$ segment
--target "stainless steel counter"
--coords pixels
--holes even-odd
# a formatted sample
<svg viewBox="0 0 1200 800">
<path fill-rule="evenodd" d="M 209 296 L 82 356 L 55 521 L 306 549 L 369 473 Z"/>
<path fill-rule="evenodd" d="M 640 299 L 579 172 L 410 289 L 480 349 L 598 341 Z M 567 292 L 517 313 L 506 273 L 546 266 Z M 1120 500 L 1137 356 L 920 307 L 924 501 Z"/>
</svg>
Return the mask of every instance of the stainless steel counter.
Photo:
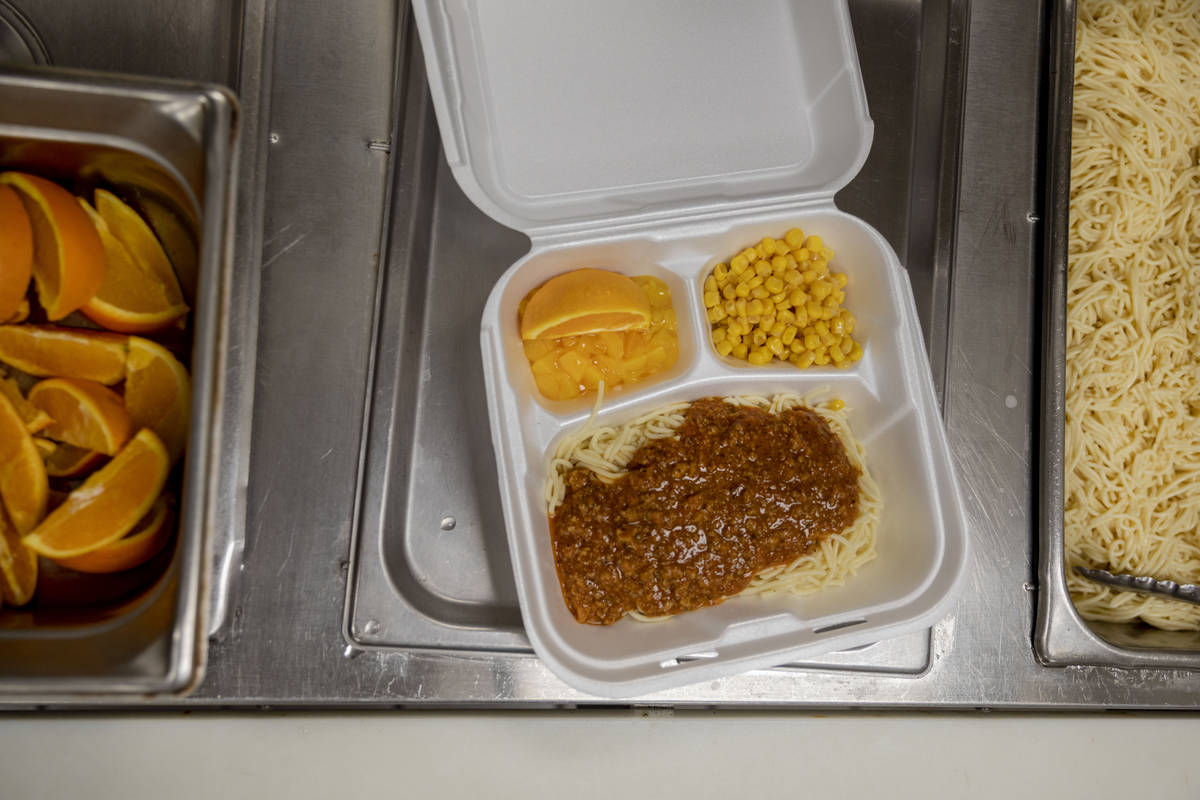
<svg viewBox="0 0 1200 800">
<path fill-rule="evenodd" d="M 461 198 L 441 196 L 430 218 L 405 213 L 422 181 L 433 181 L 437 192 L 455 191 L 425 164 L 432 142 L 415 147 L 411 138 L 429 126 L 412 115 L 425 106 L 405 79 L 411 43 L 404 4 L 268 0 L 246 3 L 241 35 L 261 38 L 238 59 L 221 50 L 190 64 L 171 60 L 171 73 L 213 80 L 256 80 L 243 149 L 253 160 L 241 169 L 266 190 L 243 192 L 239 264 L 261 275 L 260 316 L 244 548 L 229 547 L 235 567 L 227 613 L 212 642 L 207 676 L 188 706 L 582 705 L 593 701 L 568 689 L 525 650 L 513 625 L 488 646 L 471 650 L 453 641 L 442 649 L 352 646 L 344 631 L 356 619 L 347 597 L 354 527 L 379 510 L 358 500 L 390 465 L 371 465 L 370 387 L 378 387 L 372 338 L 385 305 L 387 267 L 422 242 L 417 227 L 438 226 L 446 242 L 485 236 L 489 252 L 520 254 L 524 237 L 495 227 Z M 1200 695 L 1200 676 L 1186 672 L 1043 667 L 1035 660 L 1031 642 L 1035 595 L 1035 425 L 1038 386 L 1039 128 L 1047 11 L 1035 0 L 976 0 L 964 14 L 966 46 L 950 49 L 967 57 L 956 204 L 948 210 L 950 237 L 923 245 L 954 268 L 913 278 L 944 283 L 945 308 L 922 308 L 973 538 L 973 565 L 955 613 L 915 640 L 885 649 L 884 668 L 867 660 L 763 671 L 637 700 L 636 704 L 739 707 L 1165 708 L 1194 706 Z M 57 37 L 41 30 L 55 63 L 141 71 L 147 66 L 78 51 L 56 52 Z M 881 0 L 859 6 L 897 26 L 919 24 L 920 4 Z M 863 56 L 869 91 L 904 91 L 887 83 L 890 66 Z M 894 161 L 885 136 L 877 129 L 880 181 Z M 479 280 L 492 281 L 507 263 L 480 264 Z M 352 638 L 360 643 L 371 638 L 370 619 L 362 619 Z M 419 315 L 398 335 L 423 336 Z M 446 444 L 470 432 L 446 427 Z M 910 169 L 931 168 L 916 151 Z M 39 7 L 25 12 L 37 27 Z"/>
</svg>

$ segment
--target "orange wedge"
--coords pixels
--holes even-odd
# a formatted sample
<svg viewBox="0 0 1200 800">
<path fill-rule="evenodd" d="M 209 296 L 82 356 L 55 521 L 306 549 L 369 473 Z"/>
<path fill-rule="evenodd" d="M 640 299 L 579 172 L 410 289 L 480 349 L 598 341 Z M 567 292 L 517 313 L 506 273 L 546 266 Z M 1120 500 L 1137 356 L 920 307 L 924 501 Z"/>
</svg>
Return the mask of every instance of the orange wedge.
<svg viewBox="0 0 1200 800">
<path fill-rule="evenodd" d="M 6 603 L 13 606 L 23 606 L 31 600 L 37 583 L 37 555 L 23 544 L 16 529 L 2 509 L 0 509 L 0 594 Z"/>
<path fill-rule="evenodd" d="M 140 430 L 110 462 L 90 476 L 77 488 L 32 531 L 23 537 L 24 544 L 46 557 L 58 559 L 81 555 L 121 539 L 144 517 L 161 491 L 169 469 L 168 455 L 160 440 L 150 430 Z"/>
<path fill-rule="evenodd" d="M 82 555 L 56 560 L 58 564 L 76 571 L 88 573 L 111 573 L 127 570 L 141 565 L 158 553 L 166 543 L 172 531 L 170 523 L 170 507 L 166 497 L 159 497 L 147 515 L 123 538 Z"/>
<path fill-rule="evenodd" d="M 52 182 L 36 176 L 17 172 L 0 173 L 0 182 L 16 189 L 30 219 L 33 237 L 33 258 L 32 273 L 40 301 L 51 321 L 58 320 L 86 304 L 100 287 L 104 272 L 104 256 L 102 244 L 90 220 L 69 192 Z"/>
<path fill-rule="evenodd" d="M 96 295 L 83 306 L 81 311 L 95 322 L 109 329 L 126 333 L 150 332 L 168 327 L 188 312 L 178 284 L 165 254 L 146 225 L 133 211 L 107 192 L 98 189 L 96 198 L 112 198 L 105 201 L 111 209 L 115 203 L 118 210 L 111 211 L 126 228 L 126 239 L 139 243 L 136 252 L 150 255 L 136 255 L 133 247 L 127 245 L 113 233 L 107 221 L 80 197 L 78 202 L 94 224 L 103 246 L 106 265 L 104 279 Z M 126 219 L 126 215 L 134 217 L 136 225 Z"/>
<path fill-rule="evenodd" d="M 91 380 L 108 385 L 119 383 L 125 376 L 128 337 L 110 333 L 46 325 L 0 325 L 0 360 L 28 374 L 43 377 L 70 377 Z"/>
<path fill-rule="evenodd" d="M 113 455 L 126 443 L 133 431 L 133 425 L 120 395 L 97 382 L 71 378 L 51 378 L 40 382 L 33 387 L 28 396 L 28 402 L 48 415 L 54 422 L 43 431 L 48 438 L 107 455 Z"/>
<path fill-rule="evenodd" d="M 7 398 L 23 421 L 29 433 L 35 434 L 43 430 L 53 423 L 53 419 L 45 412 L 28 402 L 21 392 L 20 387 L 14 379 L 0 374 L 0 394 Z"/>
<path fill-rule="evenodd" d="M 14 314 L 6 318 L 0 317 L 0 324 L 17 323 L 23 322 L 29 317 L 30 309 L 28 299 L 23 298 L 18 305 L 17 309 Z"/>
<path fill-rule="evenodd" d="M 645 292 L 629 277 L 605 270 L 588 268 L 576 270 L 556 276 L 530 294 L 520 319 L 520 332 L 522 339 L 555 338 L 607 331 L 618 331 L 647 328 L 651 320 L 651 309 Z"/>
<path fill-rule="evenodd" d="M 157 343 L 137 337 L 130 337 L 124 403 L 136 428 L 148 428 L 156 433 L 167 447 L 172 463 L 178 460 L 185 447 L 189 428 L 191 393 L 190 377 L 185 367 L 167 350 Z"/>
<path fill-rule="evenodd" d="M 53 446 L 52 450 L 43 453 L 47 476 L 59 478 L 72 478 L 81 476 L 93 470 L 106 460 L 103 454 L 64 443 L 57 443 L 44 439 L 35 439 L 35 443 L 42 449 L 41 441 Z"/>
<path fill-rule="evenodd" d="M 42 459 L 24 422 L 8 398 L 0 394 L 0 497 L 12 523 L 20 534 L 26 533 L 40 522 L 45 513 L 48 490 L 48 482 Z"/>
<path fill-rule="evenodd" d="M 33 236 L 30 218 L 17 192 L 9 186 L 0 185 L 0 322 L 17 318 L 31 278 L 33 261 Z"/>
<path fill-rule="evenodd" d="M 45 438 L 35 436 L 33 439 L 35 446 L 43 460 L 44 461 L 52 457 L 59 445 L 55 442 Z"/>
<path fill-rule="evenodd" d="M 146 220 L 153 229 L 156 237 L 161 243 L 173 267 L 185 299 L 194 299 L 198 277 L 198 247 L 195 235 L 184 220 L 167 206 L 149 195 L 139 197 L 139 206 Z"/>
</svg>

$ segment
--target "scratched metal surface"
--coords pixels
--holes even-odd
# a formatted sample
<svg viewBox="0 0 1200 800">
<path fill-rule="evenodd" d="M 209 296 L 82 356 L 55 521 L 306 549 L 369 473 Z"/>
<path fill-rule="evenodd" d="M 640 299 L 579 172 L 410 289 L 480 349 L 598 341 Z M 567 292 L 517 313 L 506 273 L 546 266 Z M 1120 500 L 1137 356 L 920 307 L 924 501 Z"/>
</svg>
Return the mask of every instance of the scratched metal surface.
<svg viewBox="0 0 1200 800">
<path fill-rule="evenodd" d="M 414 183 L 388 179 L 400 150 L 386 144 L 407 98 L 392 89 L 401 67 L 403 4 L 294 0 L 274 9 L 267 93 L 258 173 L 267 183 L 262 235 L 260 324 L 244 563 L 228 619 L 211 644 L 208 676 L 188 704 L 199 706 L 572 706 L 591 702 L 560 683 L 532 655 L 498 651 L 421 651 L 347 648 L 343 620 L 367 391 L 380 254 L 397 243 L 384 237 L 390 209 L 413 202 Z M 949 243 L 954 270 L 927 277 L 947 284 L 952 301 L 943 320 L 923 317 L 930 346 L 946 356 L 934 369 L 943 380 L 945 417 L 973 534 L 973 562 L 962 600 L 929 634 L 927 667 L 913 675 L 803 668 L 762 671 L 640 699 L 636 703 L 682 706 L 888 708 L 1192 708 L 1200 696 L 1200 677 L 1185 672 L 1042 667 L 1031 648 L 1034 595 L 1034 446 L 1037 258 L 1039 242 L 1038 132 L 1045 8 L 1038 0 L 976 0 L 971 6 L 959 197 Z M 464 209 L 462 221 L 440 220 L 456 236 L 512 237 Z M 436 164 L 400 164 L 394 174 L 436 179 Z M 436 222 L 412 214 L 409 227 Z"/>
</svg>

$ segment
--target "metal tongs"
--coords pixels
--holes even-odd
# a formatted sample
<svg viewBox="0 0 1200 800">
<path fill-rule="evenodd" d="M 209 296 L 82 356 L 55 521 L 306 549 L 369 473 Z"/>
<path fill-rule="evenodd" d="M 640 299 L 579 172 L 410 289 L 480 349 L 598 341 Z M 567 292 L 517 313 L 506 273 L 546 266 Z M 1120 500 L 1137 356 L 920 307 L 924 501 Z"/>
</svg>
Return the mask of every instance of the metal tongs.
<svg viewBox="0 0 1200 800">
<path fill-rule="evenodd" d="M 1074 571 L 1090 580 L 1117 588 L 1146 594 L 1166 596 L 1194 604 L 1200 605 L 1200 585 L 1192 584 L 1180 584 L 1174 581 L 1157 579 L 1150 577 L 1125 574 L 1114 574 L 1109 571 L 1076 566 Z"/>
</svg>

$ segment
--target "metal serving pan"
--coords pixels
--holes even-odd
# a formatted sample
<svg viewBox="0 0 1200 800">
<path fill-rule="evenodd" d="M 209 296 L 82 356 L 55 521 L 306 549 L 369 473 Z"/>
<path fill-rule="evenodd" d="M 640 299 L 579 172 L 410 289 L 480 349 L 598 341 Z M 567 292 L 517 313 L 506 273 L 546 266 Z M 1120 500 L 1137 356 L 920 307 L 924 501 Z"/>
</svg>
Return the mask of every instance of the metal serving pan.
<svg viewBox="0 0 1200 800">
<path fill-rule="evenodd" d="M 229 338 L 228 295 L 231 277 L 236 101 L 228 91 L 213 86 L 99 76 L 83 72 L 12 71 L 0 76 L 0 169 L 22 169 L 83 187 L 106 186 L 139 205 L 153 204 L 199 246 L 195 279 L 180 275 L 193 309 L 190 369 L 193 381 L 191 432 L 181 481 L 178 537 L 174 548 L 134 574 L 75 576 L 49 569 L 30 608 L 0 610 L 0 699 L 110 698 L 135 693 L 142 697 L 185 693 L 200 681 L 205 663 L 211 536 L 224 499 L 230 495 L 218 466 L 228 457 L 217 434 L 224 428 L 228 392 L 225 348 Z"/>
<path fill-rule="evenodd" d="M 1073 86 L 1075 0 L 1058 0 L 1054 6 L 1051 35 L 1047 188 L 1042 353 L 1040 523 L 1040 580 L 1034 644 L 1039 659 L 1048 666 L 1089 665 L 1129 668 L 1171 668 L 1200 669 L 1200 633 L 1164 631 L 1138 624 L 1089 622 L 1078 615 L 1067 588 L 1065 569 L 1065 538 L 1063 513 L 1065 496 L 1064 454 L 1066 325 L 1066 299 Z"/>
<path fill-rule="evenodd" d="M 478 347 L 478 324 L 488 293 L 503 271 L 530 248 L 528 238 L 487 218 L 466 198 L 452 177 L 437 135 L 419 45 L 413 36 L 397 69 L 399 119 L 385 263 L 378 279 L 371 385 L 363 441 L 363 459 L 344 632 L 352 647 L 384 652 L 489 653 L 520 659 L 530 652 L 517 603 L 494 468 Z M 907 265 L 939 393 L 943 387 L 946 362 L 963 69 L 968 4 L 954 0 L 851 0 L 849 7 L 876 134 L 871 154 L 861 172 L 836 198 L 838 207 L 867 221 L 884 235 Z M 931 632 L 924 631 L 790 666 L 913 676 L 930 668 Z"/>
</svg>

